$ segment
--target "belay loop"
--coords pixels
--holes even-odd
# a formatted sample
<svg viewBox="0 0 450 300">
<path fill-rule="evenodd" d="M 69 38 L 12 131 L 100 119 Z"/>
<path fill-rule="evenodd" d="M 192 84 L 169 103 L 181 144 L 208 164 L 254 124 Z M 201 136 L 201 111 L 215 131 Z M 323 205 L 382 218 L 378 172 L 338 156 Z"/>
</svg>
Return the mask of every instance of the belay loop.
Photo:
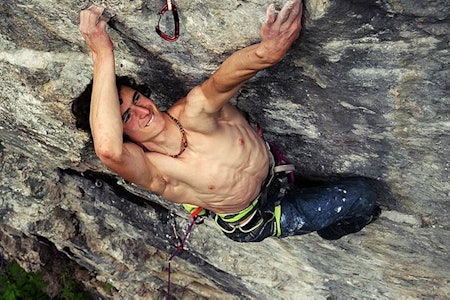
<svg viewBox="0 0 450 300">
<path fill-rule="evenodd" d="M 175 42 L 179 37 L 179 18 L 177 8 L 172 2 L 171 0 L 167 0 L 167 3 L 158 11 L 159 17 L 158 23 L 155 27 L 155 29 L 158 35 L 165 40 L 171 42 Z M 161 30 L 159 25 L 162 17 L 167 11 L 172 11 L 172 13 L 174 21 L 174 35 L 170 35 L 163 32 Z"/>
</svg>

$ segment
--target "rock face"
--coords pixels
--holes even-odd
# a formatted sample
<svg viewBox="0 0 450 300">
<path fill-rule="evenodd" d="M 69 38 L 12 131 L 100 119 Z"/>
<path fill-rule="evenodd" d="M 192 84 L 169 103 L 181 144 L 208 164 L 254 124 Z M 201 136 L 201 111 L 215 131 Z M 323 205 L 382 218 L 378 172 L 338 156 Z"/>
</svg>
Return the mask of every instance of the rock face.
<svg viewBox="0 0 450 300">
<path fill-rule="evenodd" d="M 257 244 L 240 244 L 224 238 L 210 219 L 193 231 L 185 251 L 172 262 L 172 295 L 182 299 L 213 298 L 220 299 L 444 299 L 448 297 L 450 235 L 449 230 L 450 167 L 449 68 L 449 7 L 447 1 L 391 0 L 310 0 L 305 3 L 304 29 L 300 38 L 280 64 L 261 73 L 245 85 L 233 101 L 260 122 L 268 139 L 276 141 L 296 166 L 301 179 L 357 175 L 372 178 L 379 188 L 383 213 L 380 219 L 360 232 L 333 242 L 322 240 L 316 234 L 282 239 L 269 239 Z M 89 274 L 83 284 L 106 298 L 127 299 L 155 299 L 163 296 L 166 288 L 165 262 L 175 243 L 173 227 L 182 233 L 190 220 L 178 206 L 126 184 L 100 165 L 85 134 L 76 130 L 70 110 L 71 101 L 82 92 L 91 78 L 91 61 L 78 28 L 78 12 L 89 5 L 88 1 L 20 0 L 0 2 L 0 102 L 0 169 L 0 252 L 16 259 L 29 270 L 38 270 L 48 259 L 47 246 L 51 245 L 77 263 Z M 158 20 L 157 11 L 166 1 L 104 0 L 112 17 L 110 33 L 115 44 L 118 75 L 128 74 L 153 87 L 153 96 L 163 109 L 203 80 L 234 50 L 257 41 L 259 25 L 264 16 L 267 1 L 207 0 L 178 0 L 182 37 L 175 43 L 164 42 L 153 30 Z M 108 283 L 113 289 L 102 289 L 99 282 Z M 163 18 L 162 25 L 170 27 L 172 20 Z"/>
</svg>

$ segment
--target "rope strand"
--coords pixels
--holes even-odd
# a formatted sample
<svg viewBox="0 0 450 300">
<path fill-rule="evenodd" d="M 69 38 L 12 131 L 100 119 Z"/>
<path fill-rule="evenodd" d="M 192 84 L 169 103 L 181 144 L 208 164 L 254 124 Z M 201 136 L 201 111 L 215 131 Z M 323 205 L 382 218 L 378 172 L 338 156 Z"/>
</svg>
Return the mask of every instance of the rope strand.
<svg viewBox="0 0 450 300">
<path fill-rule="evenodd" d="M 181 239 L 179 239 L 179 237 L 177 233 L 175 228 L 174 227 L 174 232 L 176 236 L 179 240 L 179 244 L 176 247 L 175 251 L 171 254 L 167 260 L 167 269 L 168 273 L 167 282 L 167 294 L 166 298 L 167 300 L 171 299 L 171 263 L 172 259 L 182 251 L 187 240 L 193 230 L 194 225 L 196 225 L 197 217 L 198 219 L 198 214 L 202 211 L 202 207 L 199 207 L 191 213 L 192 220 L 188 227 L 187 227 L 185 236 Z"/>
</svg>

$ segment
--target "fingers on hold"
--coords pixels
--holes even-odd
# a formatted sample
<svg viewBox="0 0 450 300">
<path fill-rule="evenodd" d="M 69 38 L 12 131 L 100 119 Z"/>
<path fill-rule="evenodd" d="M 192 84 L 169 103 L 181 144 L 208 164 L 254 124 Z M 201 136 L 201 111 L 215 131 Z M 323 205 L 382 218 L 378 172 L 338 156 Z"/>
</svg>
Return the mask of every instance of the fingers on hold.
<svg viewBox="0 0 450 300">
<path fill-rule="evenodd" d="M 274 23 L 276 18 L 275 9 L 275 8 L 274 4 L 270 4 L 267 9 L 266 14 L 266 20 L 265 22 L 269 24 Z"/>
<path fill-rule="evenodd" d="M 301 0 L 297 0 L 293 5 L 293 12 L 296 14 L 300 14 L 301 16 L 303 9 L 303 5 Z"/>
<path fill-rule="evenodd" d="M 98 25 L 100 29 L 104 30 L 106 28 L 107 22 L 110 20 L 106 18 L 100 16 L 98 20 L 97 26 Z"/>
<path fill-rule="evenodd" d="M 286 21 L 286 20 L 295 18 L 298 14 L 300 1 L 290 0 L 292 1 L 289 1 L 285 4 L 280 13 L 280 17 L 282 22 Z"/>
<path fill-rule="evenodd" d="M 92 4 L 91 6 L 87 8 L 87 10 L 97 13 L 101 15 L 105 9 L 105 7 L 98 5 Z"/>
<path fill-rule="evenodd" d="M 302 16 L 303 12 L 303 5 L 301 0 L 298 7 L 298 9 L 299 15 Z"/>
<path fill-rule="evenodd" d="M 99 18 L 101 17 L 105 9 L 105 7 L 95 5 L 91 5 L 90 7 L 80 12 L 80 21 L 90 21 L 94 19 L 95 19 L 95 23 L 97 23 Z"/>
<path fill-rule="evenodd" d="M 280 13 L 279 21 L 286 24 L 284 25 L 289 25 L 289 26 L 300 22 L 302 14 L 302 2 L 299 0 L 294 0 L 287 2 Z"/>
</svg>

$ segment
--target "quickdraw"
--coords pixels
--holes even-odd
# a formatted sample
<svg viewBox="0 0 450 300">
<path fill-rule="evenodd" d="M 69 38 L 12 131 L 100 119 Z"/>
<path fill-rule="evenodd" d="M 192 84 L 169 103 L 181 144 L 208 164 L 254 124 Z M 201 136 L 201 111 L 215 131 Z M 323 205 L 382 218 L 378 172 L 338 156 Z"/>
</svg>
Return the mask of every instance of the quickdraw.
<svg viewBox="0 0 450 300">
<path fill-rule="evenodd" d="M 194 225 L 198 224 L 197 221 L 199 217 L 198 215 L 202 210 L 201 206 L 196 209 L 190 213 L 192 220 L 190 224 L 188 226 L 186 230 L 185 236 L 181 239 L 178 235 L 176 230 L 174 226 L 174 233 L 177 238 L 179 242 L 179 244 L 177 245 L 175 250 L 170 256 L 167 260 L 167 270 L 168 274 L 167 283 L 167 290 L 166 299 L 171 299 L 171 262 L 174 257 L 184 249 L 184 246 L 187 240 L 193 229 Z"/>
<path fill-rule="evenodd" d="M 155 27 L 155 29 L 158 35 L 165 40 L 171 42 L 175 42 L 179 37 L 179 18 L 177 8 L 172 2 L 172 0 L 167 0 L 167 3 L 158 11 L 159 17 L 158 23 Z M 172 35 L 167 34 L 161 31 L 159 24 L 160 26 L 161 17 L 168 11 L 172 11 L 172 13 L 174 21 L 174 34 Z"/>
</svg>

